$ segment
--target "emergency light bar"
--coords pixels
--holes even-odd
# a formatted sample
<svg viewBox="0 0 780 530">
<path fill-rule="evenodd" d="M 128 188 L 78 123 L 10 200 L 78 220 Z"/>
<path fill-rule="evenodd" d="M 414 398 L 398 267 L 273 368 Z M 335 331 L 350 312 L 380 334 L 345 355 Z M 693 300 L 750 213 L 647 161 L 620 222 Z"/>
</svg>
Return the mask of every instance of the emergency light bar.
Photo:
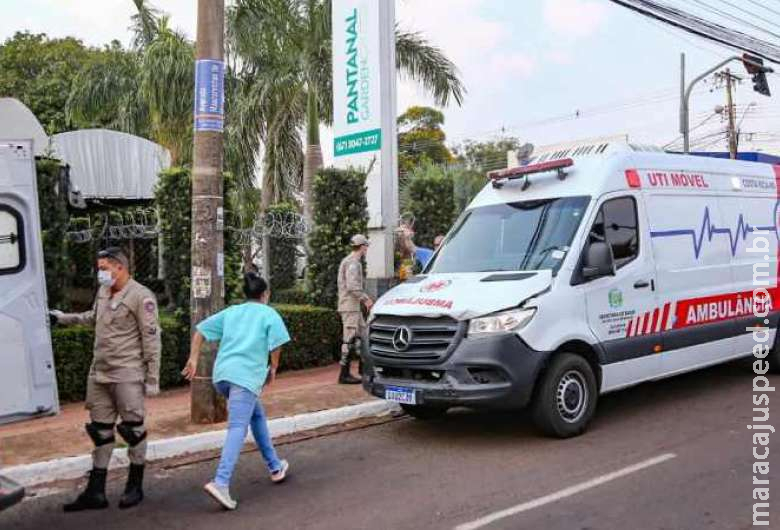
<svg viewBox="0 0 780 530">
<path fill-rule="evenodd" d="M 517 179 L 525 179 L 522 189 L 525 190 L 530 186 L 529 176 L 533 174 L 556 171 L 559 180 L 564 180 L 566 176 L 565 168 L 573 167 L 574 163 L 573 159 L 568 158 L 536 164 L 501 170 L 488 172 L 488 177 L 492 182 L 493 188 L 500 188 L 504 185 L 505 181 Z"/>
</svg>

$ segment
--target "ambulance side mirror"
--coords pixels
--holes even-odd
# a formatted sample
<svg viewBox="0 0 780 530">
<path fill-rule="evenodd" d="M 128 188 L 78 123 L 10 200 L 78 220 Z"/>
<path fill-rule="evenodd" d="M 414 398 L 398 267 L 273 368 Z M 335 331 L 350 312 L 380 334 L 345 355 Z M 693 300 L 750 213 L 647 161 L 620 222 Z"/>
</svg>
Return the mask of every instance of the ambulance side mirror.
<svg viewBox="0 0 780 530">
<path fill-rule="evenodd" d="M 602 277 L 615 275 L 615 267 L 613 255 L 610 247 L 607 243 L 599 241 L 595 241 L 590 243 L 587 248 L 582 271 L 582 277 L 586 280 L 591 280 Z"/>
</svg>

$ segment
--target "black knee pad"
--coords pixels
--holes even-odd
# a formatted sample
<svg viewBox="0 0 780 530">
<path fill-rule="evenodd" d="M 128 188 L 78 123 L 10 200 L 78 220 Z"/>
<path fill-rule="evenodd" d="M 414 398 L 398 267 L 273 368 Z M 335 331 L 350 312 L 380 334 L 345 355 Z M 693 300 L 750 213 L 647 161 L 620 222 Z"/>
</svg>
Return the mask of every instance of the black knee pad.
<svg viewBox="0 0 780 530">
<path fill-rule="evenodd" d="M 140 434 L 135 431 L 139 427 L 143 427 L 143 421 L 135 422 L 130 422 L 124 421 L 117 425 L 117 431 L 123 439 L 127 442 L 130 447 L 134 447 L 143 441 L 147 436 L 146 430 L 143 430 Z"/>
<path fill-rule="evenodd" d="M 93 442 L 96 447 L 100 447 L 104 445 L 110 444 L 115 442 L 114 427 L 113 423 L 92 422 L 85 425 L 85 430 Z M 110 436 L 106 434 L 110 432 Z"/>
<path fill-rule="evenodd" d="M 352 352 L 359 354 L 360 352 L 362 343 L 361 338 L 356 336 L 357 337 L 354 337 L 347 343 L 348 349 Z"/>
</svg>

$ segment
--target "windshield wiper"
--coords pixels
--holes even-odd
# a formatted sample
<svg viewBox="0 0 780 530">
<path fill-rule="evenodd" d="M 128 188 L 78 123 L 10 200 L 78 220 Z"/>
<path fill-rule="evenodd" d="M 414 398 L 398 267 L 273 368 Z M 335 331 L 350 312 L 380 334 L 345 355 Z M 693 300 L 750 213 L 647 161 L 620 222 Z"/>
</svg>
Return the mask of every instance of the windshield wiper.
<svg viewBox="0 0 780 530">
<path fill-rule="evenodd" d="M 559 250 L 564 252 L 568 252 L 569 248 L 568 246 L 560 245 L 553 245 L 542 250 L 539 254 L 539 258 L 536 263 L 532 270 L 537 270 L 539 266 L 543 263 L 546 258 L 547 253 L 552 251 Z"/>
</svg>

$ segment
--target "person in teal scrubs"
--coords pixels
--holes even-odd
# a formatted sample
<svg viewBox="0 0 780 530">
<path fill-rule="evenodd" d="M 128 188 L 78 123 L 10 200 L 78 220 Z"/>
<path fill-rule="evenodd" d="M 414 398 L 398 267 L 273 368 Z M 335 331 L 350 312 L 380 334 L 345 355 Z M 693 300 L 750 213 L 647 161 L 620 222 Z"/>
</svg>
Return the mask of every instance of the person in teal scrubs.
<svg viewBox="0 0 780 530">
<path fill-rule="evenodd" d="M 230 496 L 229 487 L 231 478 L 249 428 L 270 472 L 271 481 L 279 483 L 284 480 L 289 468 L 288 461 L 279 458 L 273 446 L 260 396 L 263 387 L 275 380 L 282 346 L 291 340 L 280 314 L 268 305 L 269 292 L 266 281 L 253 271 L 244 276 L 244 292 L 248 301 L 224 309 L 199 323 L 193 336 L 190 357 L 182 373 L 190 381 L 195 377 L 199 354 L 204 341 L 220 343 L 213 371 L 212 381 L 218 392 L 228 400 L 228 429 L 215 478 L 204 487 L 205 491 L 226 509 L 235 509 L 238 503 Z"/>
</svg>

